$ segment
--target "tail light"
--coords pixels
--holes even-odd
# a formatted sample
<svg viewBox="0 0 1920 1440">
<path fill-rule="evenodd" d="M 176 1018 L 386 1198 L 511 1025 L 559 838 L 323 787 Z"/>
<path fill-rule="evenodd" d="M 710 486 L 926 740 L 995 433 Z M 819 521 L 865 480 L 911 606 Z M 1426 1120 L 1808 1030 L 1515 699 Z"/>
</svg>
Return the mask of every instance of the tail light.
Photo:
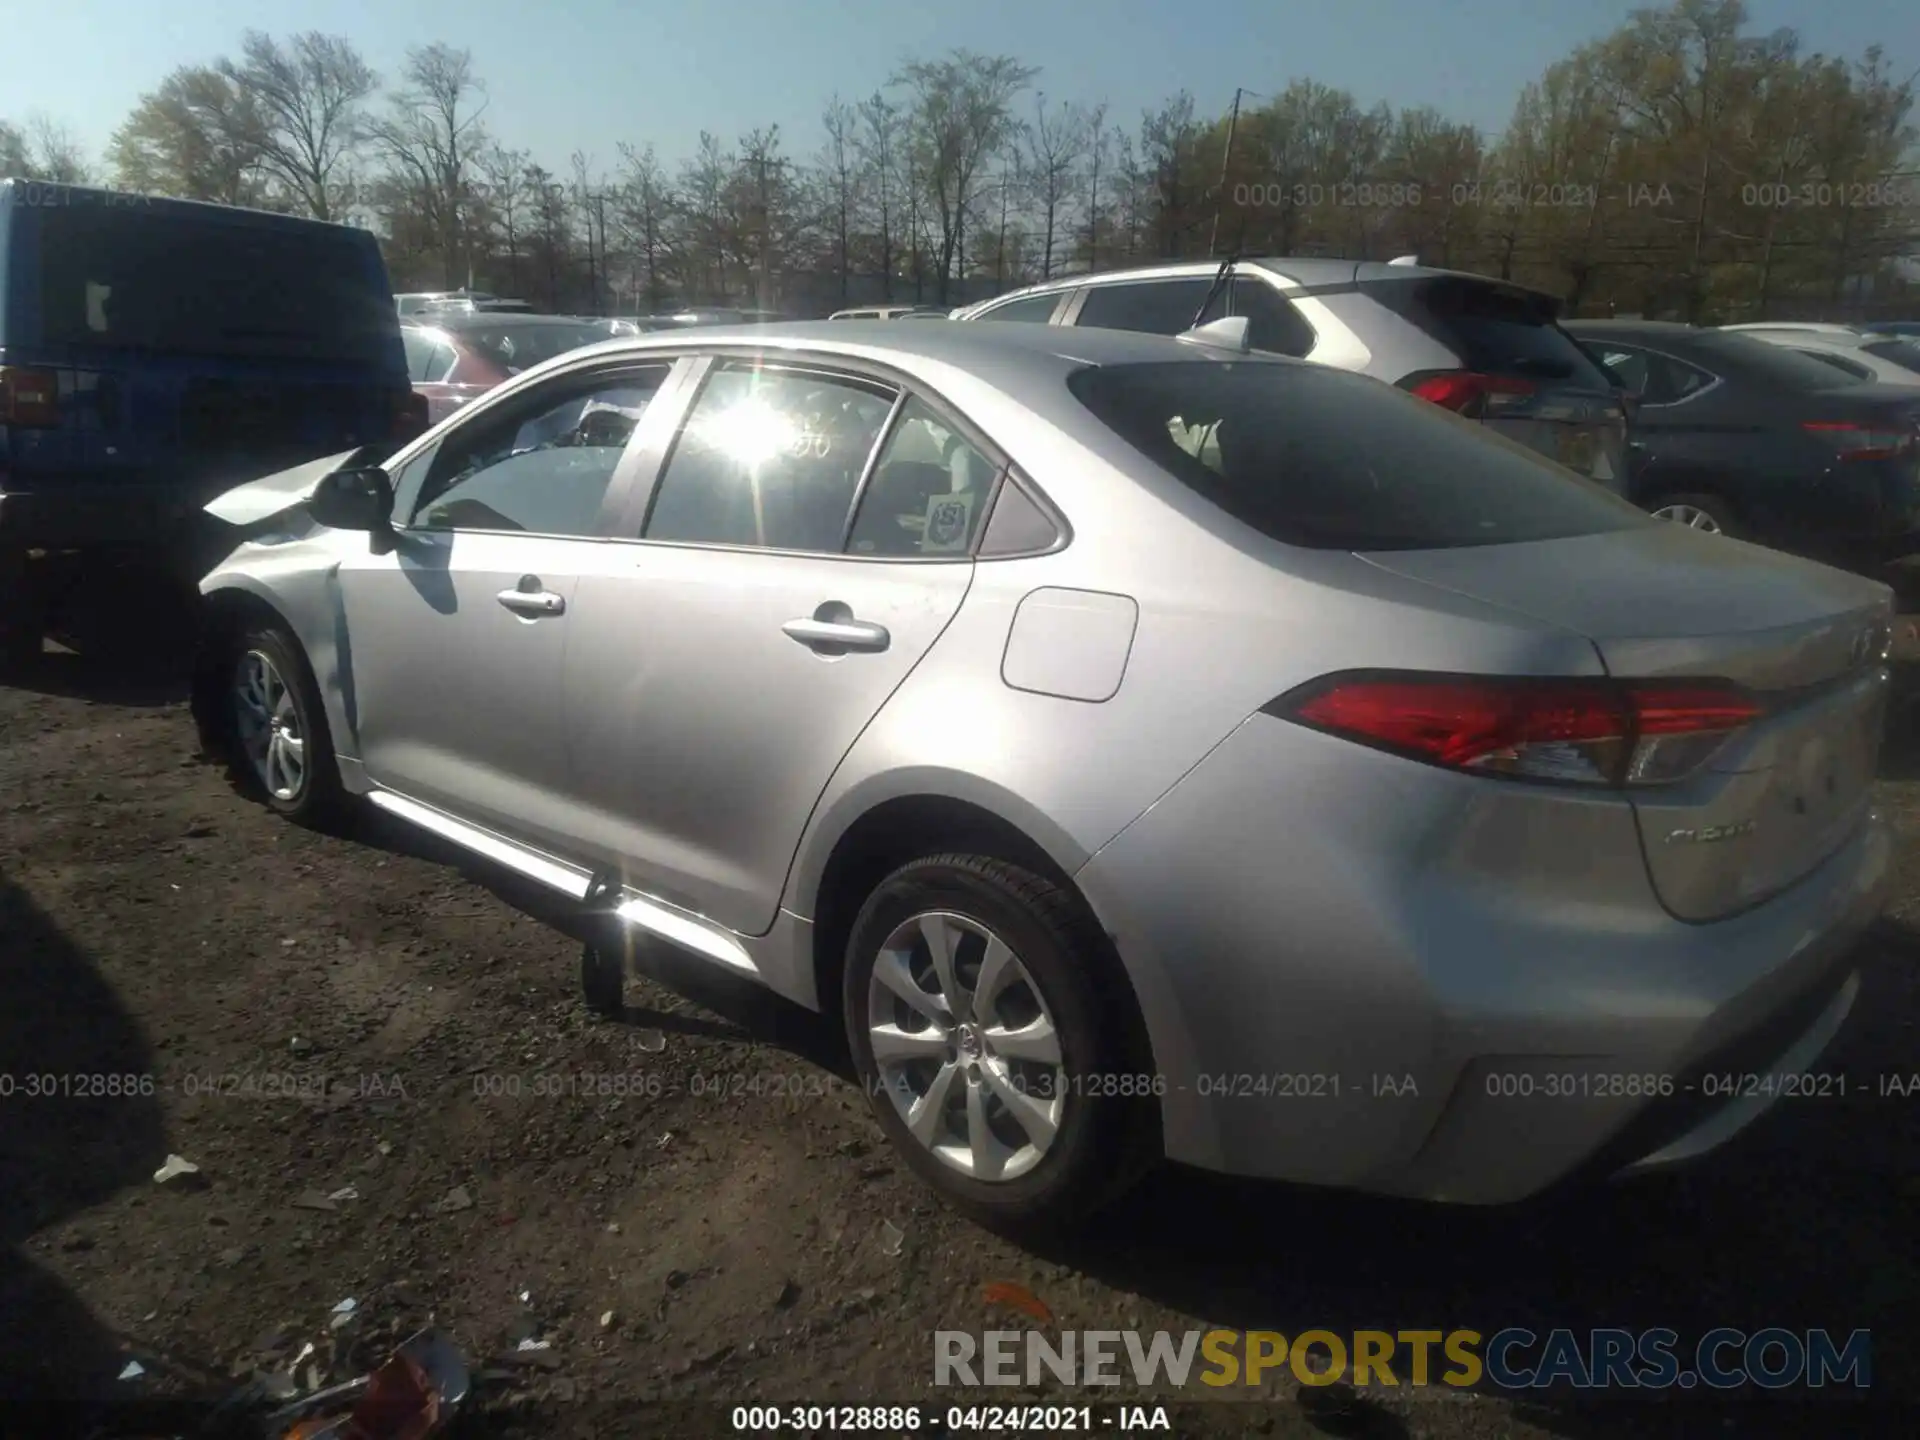
<svg viewBox="0 0 1920 1440">
<path fill-rule="evenodd" d="M 58 377 L 55 371 L 0 365 L 0 422 L 27 428 L 51 428 L 59 424 Z"/>
<path fill-rule="evenodd" d="M 429 424 L 429 408 L 427 398 L 410 389 L 403 394 L 396 396 L 390 437 L 397 442 L 405 443 L 424 433 Z"/>
<path fill-rule="evenodd" d="M 1757 699 L 1737 685 L 1719 680 L 1639 681 L 1440 676 L 1414 672 L 1350 672 L 1318 680 L 1269 704 L 1265 712 L 1320 731 L 1445 768 L 1525 780 L 1618 787 L 1670 783 L 1698 770 L 1736 732 L 1764 713 Z"/>
<path fill-rule="evenodd" d="M 1467 371 L 1427 371 L 1411 375 L 1399 383 L 1413 394 L 1461 415 L 1473 418 L 1499 406 L 1529 399 L 1536 394 L 1536 386 L 1525 379 Z"/>
<path fill-rule="evenodd" d="M 1917 444 L 1914 432 L 1883 424 L 1878 426 L 1848 422 L 1804 422 L 1802 429 L 1834 445 L 1838 451 L 1840 459 L 1886 459 L 1897 458 L 1912 452 Z"/>
</svg>

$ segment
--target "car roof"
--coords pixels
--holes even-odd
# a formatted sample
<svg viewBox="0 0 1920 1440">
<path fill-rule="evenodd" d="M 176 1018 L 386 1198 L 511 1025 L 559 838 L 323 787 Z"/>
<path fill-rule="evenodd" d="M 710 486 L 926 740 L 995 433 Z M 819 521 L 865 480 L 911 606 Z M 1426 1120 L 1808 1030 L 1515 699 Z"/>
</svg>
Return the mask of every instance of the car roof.
<svg viewBox="0 0 1920 1440">
<path fill-rule="evenodd" d="M 1755 326 L 1749 327 L 1722 327 L 1757 339 L 1766 340 L 1770 337 L 1800 345 L 1839 351 L 1859 349 L 1882 338 L 1842 329 L 1833 330 L 1789 327 Z"/>
<path fill-rule="evenodd" d="M 509 311 L 460 311 L 438 312 L 423 316 L 409 316 L 402 324 L 407 328 L 431 328 L 457 332 L 464 329 L 510 327 L 537 324 L 571 324 L 591 327 L 606 323 L 575 316 L 535 313 L 513 310 Z"/>
<path fill-rule="evenodd" d="M 71 207 L 79 210 L 93 205 L 129 215 L 162 214 L 182 219 L 203 219 L 269 229 L 342 232 L 363 237 L 366 243 L 375 243 L 371 232 L 359 227 L 255 208 L 45 181 L 28 182 L 14 178 L 0 178 L 0 201 L 8 201 L 18 188 L 33 185 L 34 208 Z"/>
<path fill-rule="evenodd" d="M 1322 257 L 1242 256 L 1235 261 L 1236 269 L 1262 269 L 1309 288 L 1350 285 L 1363 280 L 1463 279 L 1504 289 L 1552 297 L 1549 292 L 1482 274 L 1426 266 Z M 1058 292 L 1077 287 L 1154 279 L 1206 277 L 1216 273 L 1227 257 L 1174 260 L 1151 265 L 1058 276 L 965 306 L 963 314 L 1012 298 Z"/>
<path fill-rule="evenodd" d="M 1267 363 L 1276 357 L 1246 354 L 1149 333 L 1038 325 L 983 325 L 903 326 L 887 320 L 815 321 L 755 325 L 703 327 L 619 337 L 591 348 L 596 355 L 749 348 L 772 356 L 785 349 L 885 363 L 921 360 L 966 370 L 987 371 L 1009 367 L 1041 369 L 1057 373 L 1062 367 L 1232 358 Z"/>
<path fill-rule="evenodd" d="M 1643 320 L 1588 319 L 1562 320 L 1562 326 L 1578 336 L 1589 336 L 1596 339 L 1613 338 L 1624 340 L 1635 337 L 1651 341 L 1660 340 L 1674 341 L 1700 337 L 1703 332 L 1701 327 L 1679 322 Z"/>
<path fill-rule="evenodd" d="M 1745 322 L 1723 326 L 1718 328 L 1739 331 L 1771 330 L 1846 337 L 1857 336 L 1857 328 L 1848 325 L 1828 322 L 1800 322 L 1772 321 L 1768 322 Z"/>
</svg>

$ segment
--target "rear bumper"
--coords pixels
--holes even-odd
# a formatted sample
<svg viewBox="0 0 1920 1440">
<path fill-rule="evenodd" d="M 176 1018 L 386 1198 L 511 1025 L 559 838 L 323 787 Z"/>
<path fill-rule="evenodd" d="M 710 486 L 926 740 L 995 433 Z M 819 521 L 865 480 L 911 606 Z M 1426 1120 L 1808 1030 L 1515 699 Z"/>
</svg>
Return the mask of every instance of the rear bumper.
<svg viewBox="0 0 1920 1440">
<path fill-rule="evenodd" d="M 1517 1202 L 1560 1183 L 1701 1154 L 1754 1118 L 1779 1087 L 1751 1081 L 1785 1062 L 1806 1065 L 1838 1028 L 1853 1000 L 1851 953 L 1886 899 L 1892 840 L 1876 816 L 1814 871 L 1763 905 L 1710 925 L 1674 921 L 1654 898 L 1625 804 L 1596 798 L 1512 796 L 1514 788 L 1431 770 L 1262 718 L 1248 723 L 1081 871 L 1080 884 L 1115 941 L 1141 1000 L 1161 1077 L 1163 1132 L 1171 1159 L 1232 1173 L 1463 1203 Z"/>
<path fill-rule="evenodd" d="M 197 496 L 184 486 L 130 483 L 62 482 L 24 490 L 0 489 L 0 548 L 60 550 L 110 547 L 154 551 L 177 545 L 199 521 Z"/>
</svg>

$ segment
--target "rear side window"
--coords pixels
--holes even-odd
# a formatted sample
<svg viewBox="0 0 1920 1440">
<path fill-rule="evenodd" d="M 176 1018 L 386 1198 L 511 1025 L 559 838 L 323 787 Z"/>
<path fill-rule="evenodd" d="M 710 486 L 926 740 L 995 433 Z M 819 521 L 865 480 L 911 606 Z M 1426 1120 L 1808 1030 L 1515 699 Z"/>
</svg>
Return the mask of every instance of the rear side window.
<svg viewBox="0 0 1920 1440">
<path fill-rule="evenodd" d="M 1248 322 L 1248 343 L 1253 349 L 1303 359 L 1314 347 L 1318 336 L 1310 324 L 1273 286 L 1254 278 L 1238 276 L 1211 301 L 1201 319 L 1205 323 L 1229 316 L 1246 318 Z"/>
<path fill-rule="evenodd" d="M 1837 389 L 1859 383 L 1853 376 L 1799 352 L 1742 334 L 1727 332 L 1702 332 L 1691 341 L 1704 362 L 1711 363 L 1735 378 L 1795 393 Z"/>
<path fill-rule="evenodd" d="M 1874 372 L 1870 368 L 1829 352 L 1790 347 L 1796 355 L 1802 355 L 1828 366 L 1841 373 L 1857 380 L 1866 381 L 1873 379 Z"/>
<path fill-rule="evenodd" d="M 1655 522 L 1621 499 L 1483 427 L 1365 377 L 1312 365 L 1204 361 L 1112 366 L 1082 370 L 1068 380 L 1072 392 L 1099 420 L 1188 487 L 1240 522 L 1279 542 L 1311 548 L 1367 550 L 1437 549 L 1534 541 L 1624 529 Z"/>
<path fill-rule="evenodd" d="M 239 224 L 217 217 L 204 219 L 157 208 L 88 207 L 39 209 L 42 340 L 45 344 L 249 358 L 292 358 L 400 364 L 396 315 L 379 255 L 363 232 L 328 226 Z"/>
<path fill-rule="evenodd" d="M 1607 378 L 1566 331 L 1555 322 L 1553 305 L 1543 297 L 1497 285 L 1451 279 L 1369 282 L 1365 292 L 1457 353 L 1466 369 L 1484 373 L 1567 381 L 1585 388 L 1611 389 Z"/>
<path fill-rule="evenodd" d="M 594 324 L 562 321 L 553 323 L 499 324 L 461 324 L 455 332 L 463 342 L 484 355 L 509 376 L 572 350 L 607 339 L 608 332 Z"/>
<path fill-rule="evenodd" d="M 1195 316 L 1206 301 L 1212 280 L 1197 277 L 1186 279 L 1090 286 L 1084 303 L 1075 321 L 1076 325 L 1177 336 L 1193 327 Z"/>
<path fill-rule="evenodd" d="M 1058 293 L 1047 293 L 1007 302 L 981 314 L 976 319 L 984 320 L 1035 323 L 1048 323 L 1061 298 Z"/>
</svg>

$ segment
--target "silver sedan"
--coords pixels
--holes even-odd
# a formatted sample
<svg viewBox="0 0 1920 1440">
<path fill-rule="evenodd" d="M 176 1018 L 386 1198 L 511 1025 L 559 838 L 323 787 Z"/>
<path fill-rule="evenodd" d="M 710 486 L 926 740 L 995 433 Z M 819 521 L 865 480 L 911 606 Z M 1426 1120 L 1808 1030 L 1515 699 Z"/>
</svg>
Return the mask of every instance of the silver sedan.
<svg viewBox="0 0 1920 1440">
<path fill-rule="evenodd" d="M 1818 564 L 1658 522 L 1543 457 L 1369 378 L 1245 351 L 1233 320 L 1181 339 L 1083 329 L 843 322 L 637 336 L 564 355 L 506 383 L 390 458 L 339 456 L 228 493 L 210 507 L 246 534 L 203 584 L 210 629 L 195 700 L 206 740 L 273 809 L 315 824 L 366 803 L 577 899 L 605 929 L 582 963 L 590 1003 L 618 1009 L 628 938 L 664 942 L 843 1021 L 878 1124 L 924 1178 L 976 1216 L 1015 1225 L 1083 1216 L 1163 1156 L 1220 1171 L 1454 1201 L 1493 1202 L 1702 1154 L 1740 1129 L 1829 1043 L 1856 999 L 1852 945 L 1882 902 L 1890 843 L 1868 800 L 1883 720 L 1890 592 Z"/>
</svg>

